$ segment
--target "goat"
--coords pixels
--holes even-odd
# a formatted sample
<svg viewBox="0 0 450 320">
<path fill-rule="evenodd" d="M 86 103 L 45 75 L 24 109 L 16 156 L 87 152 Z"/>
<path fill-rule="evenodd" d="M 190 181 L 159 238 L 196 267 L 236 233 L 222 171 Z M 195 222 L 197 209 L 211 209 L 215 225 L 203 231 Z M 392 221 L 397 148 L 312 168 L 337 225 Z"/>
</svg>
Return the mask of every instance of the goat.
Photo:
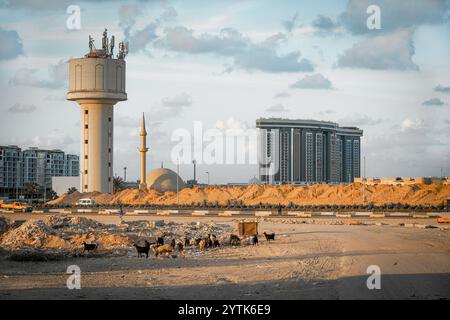
<svg viewBox="0 0 450 320">
<path fill-rule="evenodd" d="M 199 243 L 199 248 L 202 252 L 204 250 L 206 246 L 206 242 L 205 240 L 201 240 Z"/>
<path fill-rule="evenodd" d="M 184 247 L 182 242 L 180 240 L 176 245 L 176 247 L 179 252 L 183 252 Z"/>
<path fill-rule="evenodd" d="M 88 252 L 97 249 L 97 247 L 98 245 L 94 243 L 92 244 L 88 244 L 85 242 L 83 242 L 84 248 L 83 252 L 88 251 Z"/>
<path fill-rule="evenodd" d="M 167 255 L 173 252 L 173 248 L 169 245 L 165 244 L 167 245 L 155 246 L 153 246 L 152 249 L 155 255 L 156 256 L 157 256 L 164 253 Z"/>
<path fill-rule="evenodd" d="M 156 239 L 156 243 L 159 245 L 164 245 L 164 238 L 163 237 L 159 237 Z"/>
<path fill-rule="evenodd" d="M 241 242 L 241 240 L 237 235 L 231 234 L 230 237 L 229 242 L 230 246 L 239 246 Z"/>
<path fill-rule="evenodd" d="M 258 245 L 258 237 L 257 235 L 253 235 L 251 238 L 251 244 L 254 245 Z"/>
<path fill-rule="evenodd" d="M 134 244 L 132 245 L 136 248 L 138 255 L 139 258 L 140 256 L 145 254 L 147 259 L 148 257 L 150 247 L 150 243 L 147 241 L 145 241 L 145 246 L 143 247 L 136 244 Z"/>
<path fill-rule="evenodd" d="M 220 247 L 220 245 L 219 240 L 216 239 L 213 244 L 213 247 Z"/>
<path fill-rule="evenodd" d="M 275 233 L 268 234 L 265 232 L 263 233 L 267 241 L 274 240 L 275 240 Z"/>
<path fill-rule="evenodd" d="M 176 243 L 175 239 L 172 239 L 170 243 L 170 246 L 173 248 L 175 248 Z"/>
</svg>

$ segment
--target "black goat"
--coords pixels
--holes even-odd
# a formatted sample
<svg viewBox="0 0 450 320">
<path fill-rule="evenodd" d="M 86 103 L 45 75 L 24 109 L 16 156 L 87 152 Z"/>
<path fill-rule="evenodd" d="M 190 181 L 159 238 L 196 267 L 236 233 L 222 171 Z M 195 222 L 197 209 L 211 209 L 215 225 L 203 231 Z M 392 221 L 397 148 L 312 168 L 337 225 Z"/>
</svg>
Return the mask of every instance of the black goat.
<svg viewBox="0 0 450 320">
<path fill-rule="evenodd" d="M 267 241 L 274 240 L 275 240 L 275 233 L 268 234 L 265 232 L 263 233 Z"/>
<path fill-rule="evenodd" d="M 231 234 L 230 237 L 229 242 L 230 246 L 239 246 L 241 244 L 241 240 L 237 235 Z"/>
<path fill-rule="evenodd" d="M 145 254 L 147 259 L 148 257 L 148 256 L 150 248 L 150 243 L 147 241 L 145 241 L 145 246 L 143 247 L 136 244 L 132 245 L 136 248 L 138 255 L 139 258 L 140 256 Z"/>
<path fill-rule="evenodd" d="M 88 244 L 85 242 L 83 242 L 84 248 L 83 252 L 84 251 L 89 251 L 87 252 L 95 250 L 97 248 L 97 244 L 93 243 L 94 244 Z"/>
</svg>

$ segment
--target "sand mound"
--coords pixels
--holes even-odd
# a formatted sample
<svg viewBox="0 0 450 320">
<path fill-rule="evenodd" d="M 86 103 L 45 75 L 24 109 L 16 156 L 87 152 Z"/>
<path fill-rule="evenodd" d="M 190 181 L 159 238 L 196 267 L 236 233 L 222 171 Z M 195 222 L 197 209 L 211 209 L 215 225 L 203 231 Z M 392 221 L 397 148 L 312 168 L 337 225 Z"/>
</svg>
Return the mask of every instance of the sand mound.
<svg viewBox="0 0 450 320">
<path fill-rule="evenodd" d="M 58 248 L 67 247 L 68 243 L 63 239 L 58 231 L 50 227 L 40 220 L 28 220 L 19 227 L 9 231 L 3 236 L 1 245 L 10 248 L 18 248 L 26 246 L 37 248 L 47 247 L 48 248 Z"/>
<path fill-rule="evenodd" d="M 184 205 L 194 205 L 206 203 L 210 204 L 227 205 L 231 204 L 256 205 L 262 204 L 267 205 L 287 205 L 291 203 L 295 205 L 361 205 L 365 203 L 372 203 L 379 205 L 394 203 L 413 205 L 441 205 L 450 195 L 450 185 L 425 184 L 407 185 L 375 185 L 365 186 L 358 183 L 350 184 L 330 185 L 322 184 L 307 186 L 273 186 L 251 185 L 244 187 L 220 186 L 186 188 L 179 192 L 179 204 Z M 160 193 L 152 189 L 143 192 L 137 189 L 127 189 L 112 195 L 95 193 L 63 195 L 57 199 L 53 200 L 50 204 L 61 205 L 73 205 L 80 198 L 92 198 L 99 204 L 112 204 L 147 205 L 174 205 L 178 202 L 176 193 L 170 192 Z"/>
</svg>

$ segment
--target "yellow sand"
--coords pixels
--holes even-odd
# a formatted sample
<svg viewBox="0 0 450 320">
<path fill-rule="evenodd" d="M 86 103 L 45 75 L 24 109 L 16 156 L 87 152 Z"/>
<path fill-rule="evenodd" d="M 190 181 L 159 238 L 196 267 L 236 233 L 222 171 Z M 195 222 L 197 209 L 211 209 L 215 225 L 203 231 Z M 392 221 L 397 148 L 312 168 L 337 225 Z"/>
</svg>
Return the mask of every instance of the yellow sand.
<svg viewBox="0 0 450 320">
<path fill-rule="evenodd" d="M 268 204 L 275 205 L 279 204 L 286 205 L 290 203 L 301 205 L 358 205 L 364 203 L 364 195 L 367 203 L 372 203 L 379 205 L 390 203 L 397 203 L 413 205 L 440 205 L 450 197 L 450 185 L 435 184 L 397 185 L 381 185 L 365 186 L 359 183 L 349 184 L 331 185 L 321 184 L 309 186 L 270 186 L 252 185 L 239 187 L 233 186 L 212 186 L 204 188 L 197 187 L 184 189 L 179 192 L 179 203 L 183 205 L 200 204 L 204 203 L 225 205 L 230 202 L 248 205 Z M 177 195 L 173 192 L 160 193 L 152 189 L 141 191 L 137 189 L 127 189 L 113 195 L 103 194 L 97 192 L 81 194 L 77 192 L 70 195 L 65 194 L 48 204 L 73 205 L 79 198 L 92 198 L 99 204 L 115 204 L 120 203 L 138 205 L 150 204 L 161 205 L 177 204 Z"/>
</svg>

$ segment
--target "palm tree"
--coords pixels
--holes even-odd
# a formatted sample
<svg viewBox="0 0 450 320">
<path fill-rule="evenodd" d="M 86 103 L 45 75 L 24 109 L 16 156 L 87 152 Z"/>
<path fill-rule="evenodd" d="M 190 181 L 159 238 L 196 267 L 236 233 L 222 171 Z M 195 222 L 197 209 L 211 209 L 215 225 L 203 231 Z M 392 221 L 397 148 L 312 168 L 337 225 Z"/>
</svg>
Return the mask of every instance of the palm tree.
<svg viewBox="0 0 450 320">
<path fill-rule="evenodd" d="M 123 179 L 119 176 L 115 176 L 113 179 L 113 193 L 119 192 L 120 191 L 124 189 L 125 189 L 125 184 Z"/>
<path fill-rule="evenodd" d="M 79 190 L 76 189 L 78 188 L 72 187 L 70 187 L 67 191 L 67 193 L 68 195 L 73 193 Z"/>
</svg>

